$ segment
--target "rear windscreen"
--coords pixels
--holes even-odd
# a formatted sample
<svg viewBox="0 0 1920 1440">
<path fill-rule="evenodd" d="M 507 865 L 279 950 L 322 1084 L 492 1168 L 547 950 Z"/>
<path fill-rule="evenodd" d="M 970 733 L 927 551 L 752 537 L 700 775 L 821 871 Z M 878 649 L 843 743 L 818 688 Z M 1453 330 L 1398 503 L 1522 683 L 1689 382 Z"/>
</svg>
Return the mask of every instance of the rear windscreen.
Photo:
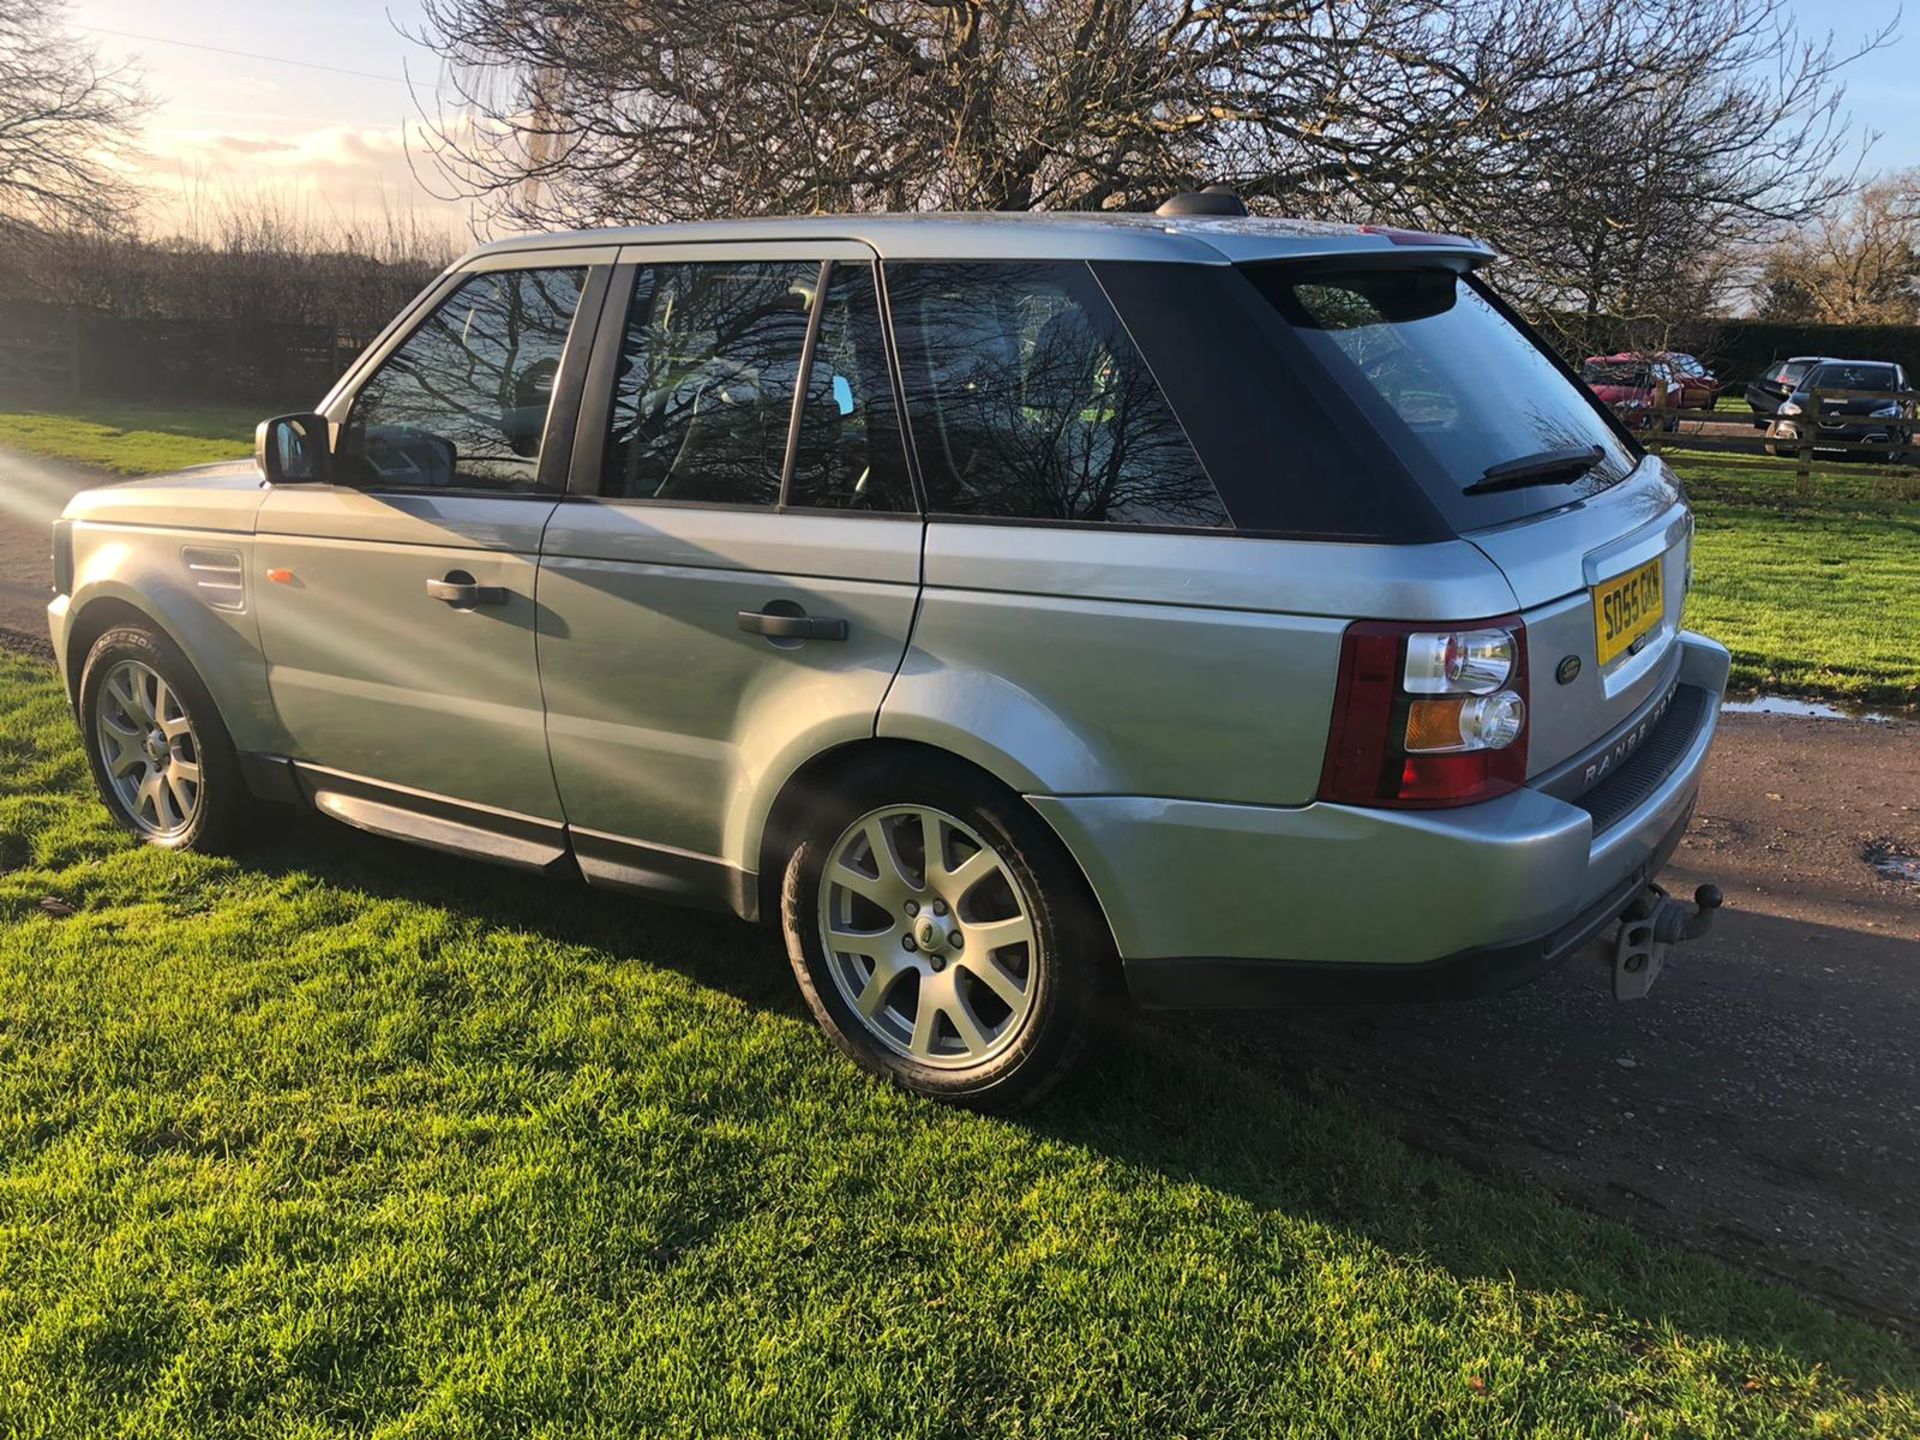
<svg viewBox="0 0 1920 1440">
<path fill-rule="evenodd" d="M 1383 268 L 1333 272 L 1271 263 L 1247 267 L 1247 274 L 1309 348 L 1330 382 L 1341 387 L 1384 434 L 1448 520 L 1462 530 L 1497 524 L 1567 505 L 1618 481 L 1632 470 L 1637 458 L 1593 402 L 1540 346 L 1519 330 L 1463 276 L 1443 268 Z M 1488 481 L 1543 457 L 1594 451 L 1592 468 L 1584 474 L 1561 473 L 1541 483 L 1486 489 Z"/>
</svg>

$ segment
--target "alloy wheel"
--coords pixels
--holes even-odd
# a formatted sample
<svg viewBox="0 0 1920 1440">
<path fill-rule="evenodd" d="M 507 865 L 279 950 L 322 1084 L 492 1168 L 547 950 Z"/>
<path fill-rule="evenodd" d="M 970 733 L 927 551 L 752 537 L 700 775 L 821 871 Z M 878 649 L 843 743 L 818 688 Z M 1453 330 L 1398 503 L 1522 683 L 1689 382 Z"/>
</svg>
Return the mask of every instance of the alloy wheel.
<svg viewBox="0 0 1920 1440">
<path fill-rule="evenodd" d="M 1033 904 L 1012 869 L 979 833 L 950 814 L 927 806 L 897 806 L 869 812 L 851 824 L 830 849 L 818 891 L 823 951 L 836 989 L 868 1032 L 892 1051 L 919 1064 L 950 1069 L 982 1066 L 1010 1049 L 1033 1017 L 1040 972 Z"/>
<path fill-rule="evenodd" d="M 103 772 L 125 812 L 144 835 L 169 839 L 189 829 L 198 811 L 201 797 L 201 755 L 198 739 L 183 700 L 156 670 L 139 660 L 123 660 L 113 666 L 102 683 L 96 707 L 96 745 Z"/>
</svg>

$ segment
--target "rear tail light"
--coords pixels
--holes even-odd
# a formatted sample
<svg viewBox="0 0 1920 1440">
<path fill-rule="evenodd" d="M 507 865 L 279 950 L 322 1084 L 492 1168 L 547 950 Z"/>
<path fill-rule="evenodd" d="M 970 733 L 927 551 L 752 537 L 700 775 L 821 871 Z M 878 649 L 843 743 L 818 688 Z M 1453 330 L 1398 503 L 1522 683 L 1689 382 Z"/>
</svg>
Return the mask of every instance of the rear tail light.
<svg viewBox="0 0 1920 1440">
<path fill-rule="evenodd" d="M 1360 806 L 1430 808 L 1470 804 L 1510 792 L 1523 786 L 1527 769 L 1527 678 L 1524 625 L 1516 616 L 1444 629 L 1430 623 L 1358 622 L 1345 631 L 1331 727 L 1319 795 L 1321 799 Z"/>
</svg>

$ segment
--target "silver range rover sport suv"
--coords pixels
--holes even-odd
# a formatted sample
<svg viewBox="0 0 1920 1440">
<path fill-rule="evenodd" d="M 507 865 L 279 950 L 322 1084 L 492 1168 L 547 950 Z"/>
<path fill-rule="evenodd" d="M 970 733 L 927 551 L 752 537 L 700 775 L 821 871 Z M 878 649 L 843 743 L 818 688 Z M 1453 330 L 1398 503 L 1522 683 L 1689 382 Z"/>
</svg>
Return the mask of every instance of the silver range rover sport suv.
<svg viewBox="0 0 1920 1440">
<path fill-rule="evenodd" d="M 683 225 L 534 237 L 483 246 L 440 276 L 309 413 L 263 423 L 254 460 L 82 493 L 56 525 L 51 631 L 102 797 L 123 826 L 162 847 L 231 847 L 264 802 L 285 802 L 437 849 L 728 910 L 782 927 L 802 991 L 826 1033 L 862 1064 L 926 1094 L 1001 1109 L 1039 1096 L 1083 1049 L 1105 998 L 1169 1008 L 1472 996 L 1523 982 L 1614 929 L 1615 990 L 1643 991 L 1666 950 L 1710 918 L 1651 884 L 1688 823 L 1729 667 L 1724 649 L 1681 628 L 1694 523 L 1676 478 L 1629 437 L 1475 274 L 1492 253 L 1458 237 L 1193 214 L 1148 216 L 871 216 Z"/>
</svg>

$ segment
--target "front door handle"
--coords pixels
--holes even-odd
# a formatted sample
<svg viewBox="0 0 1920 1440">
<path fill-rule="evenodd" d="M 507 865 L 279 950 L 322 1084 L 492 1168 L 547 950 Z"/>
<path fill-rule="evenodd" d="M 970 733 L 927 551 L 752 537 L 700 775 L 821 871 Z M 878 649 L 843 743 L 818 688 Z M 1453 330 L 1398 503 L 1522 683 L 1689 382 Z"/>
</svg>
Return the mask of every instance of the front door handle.
<svg viewBox="0 0 1920 1440">
<path fill-rule="evenodd" d="M 763 635 L 770 639 L 843 641 L 848 638 L 849 624 L 845 619 L 761 611 L 739 611 L 738 626 L 742 631 Z"/>
<path fill-rule="evenodd" d="M 478 584 L 468 572 L 456 570 L 448 573 L 443 579 L 426 581 L 426 592 L 429 597 L 447 604 L 456 609 L 470 609 L 480 605 L 502 605 L 507 602 L 508 592 L 505 587 Z"/>
</svg>

